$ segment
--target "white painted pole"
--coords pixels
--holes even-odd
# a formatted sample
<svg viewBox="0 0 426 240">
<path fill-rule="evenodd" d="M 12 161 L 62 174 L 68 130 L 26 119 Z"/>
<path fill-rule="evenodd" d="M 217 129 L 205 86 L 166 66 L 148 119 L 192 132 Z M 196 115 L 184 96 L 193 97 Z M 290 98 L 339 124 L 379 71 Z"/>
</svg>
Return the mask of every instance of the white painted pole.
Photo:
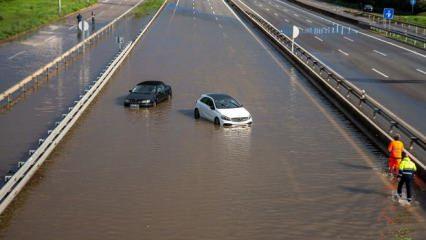
<svg viewBox="0 0 426 240">
<path fill-rule="evenodd" d="M 61 10 L 62 6 L 61 8 L 61 0 L 58 0 L 58 15 L 61 15 L 62 11 Z"/>
</svg>

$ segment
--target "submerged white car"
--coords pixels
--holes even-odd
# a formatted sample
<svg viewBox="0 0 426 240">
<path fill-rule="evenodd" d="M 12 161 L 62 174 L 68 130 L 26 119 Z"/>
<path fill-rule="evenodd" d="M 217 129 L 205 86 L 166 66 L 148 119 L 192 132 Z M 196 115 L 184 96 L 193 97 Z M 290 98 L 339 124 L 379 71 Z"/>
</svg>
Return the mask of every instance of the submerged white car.
<svg viewBox="0 0 426 240">
<path fill-rule="evenodd" d="M 228 95 L 224 94 L 214 93 L 210 93 L 208 94 L 202 94 L 200 98 L 196 102 L 194 113 L 194 118 L 198 119 L 201 117 L 208 120 L 212 121 L 216 125 L 224 126 L 241 125 L 251 125 L 253 121 L 251 116 L 249 112 L 236 100 Z"/>
</svg>

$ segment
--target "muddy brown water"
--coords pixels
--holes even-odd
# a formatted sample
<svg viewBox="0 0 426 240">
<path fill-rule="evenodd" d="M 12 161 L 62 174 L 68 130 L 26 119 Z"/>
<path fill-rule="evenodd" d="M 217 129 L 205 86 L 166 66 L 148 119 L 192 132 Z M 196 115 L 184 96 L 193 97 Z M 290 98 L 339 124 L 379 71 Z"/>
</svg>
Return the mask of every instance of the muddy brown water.
<svg viewBox="0 0 426 240">
<path fill-rule="evenodd" d="M 75 128 L 48 160 L 33 182 L 10 208 L 8 217 L 3 217 L 0 236 L 7 239 L 289 239 L 388 239 L 407 229 L 409 236 L 418 237 L 425 233 L 424 211 L 418 204 L 405 209 L 391 200 L 391 185 L 381 172 L 385 158 L 290 65 L 266 43 L 250 34 L 221 1 L 195 1 L 196 13 L 192 9 L 192 1 L 181 0 L 177 9 L 170 3 L 152 28 L 138 45 Z M 203 92 L 226 92 L 240 100 L 254 116 L 253 127 L 218 128 L 208 121 L 193 119 L 192 112 L 195 100 Z M 127 91 L 136 83 L 147 79 L 162 80 L 173 86 L 174 95 L 171 101 L 160 104 L 155 108 L 134 110 L 123 108 L 122 103 Z"/>
</svg>

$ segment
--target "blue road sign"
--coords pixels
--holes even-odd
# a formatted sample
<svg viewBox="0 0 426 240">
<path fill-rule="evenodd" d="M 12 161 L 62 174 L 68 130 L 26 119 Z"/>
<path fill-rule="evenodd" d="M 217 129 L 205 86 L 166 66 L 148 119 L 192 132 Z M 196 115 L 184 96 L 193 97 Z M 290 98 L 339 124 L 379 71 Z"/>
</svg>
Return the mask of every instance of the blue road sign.
<svg viewBox="0 0 426 240">
<path fill-rule="evenodd" d="M 416 3 L 416 0 L 410 0 L 410 3 L 413 7 Z"/>
<path fill-rule="evenodd" d="M 387 20 L 390 20 L 394 18 L 394 9 L 392 8 L 384 8 L 383 13 L 383 18 Z"/>
</svg>

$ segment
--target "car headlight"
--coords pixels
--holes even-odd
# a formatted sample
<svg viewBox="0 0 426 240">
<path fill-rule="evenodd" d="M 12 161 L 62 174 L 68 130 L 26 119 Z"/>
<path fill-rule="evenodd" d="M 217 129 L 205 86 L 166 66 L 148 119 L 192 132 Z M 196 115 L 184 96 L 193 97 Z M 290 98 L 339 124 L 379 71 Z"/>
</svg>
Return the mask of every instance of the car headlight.
<svg viewBox="0 0 426 240">
<path fill-rule="evenodd" d="M 129 99 L 125 99 L 125 103 L 129 103 L 131 101 Z"/>
<path fill-rule="evenodd" d="M 150 103 L 150 102 L 149 98 L 148 100 L 142 100 L 142 103 Z"/>
<path fill-rule="evenodd" d="M 224 115 L 223 115 L 220 117 L 224 120 L 231 121 L 231 118 L 228 117 Z"/>
</svg>

